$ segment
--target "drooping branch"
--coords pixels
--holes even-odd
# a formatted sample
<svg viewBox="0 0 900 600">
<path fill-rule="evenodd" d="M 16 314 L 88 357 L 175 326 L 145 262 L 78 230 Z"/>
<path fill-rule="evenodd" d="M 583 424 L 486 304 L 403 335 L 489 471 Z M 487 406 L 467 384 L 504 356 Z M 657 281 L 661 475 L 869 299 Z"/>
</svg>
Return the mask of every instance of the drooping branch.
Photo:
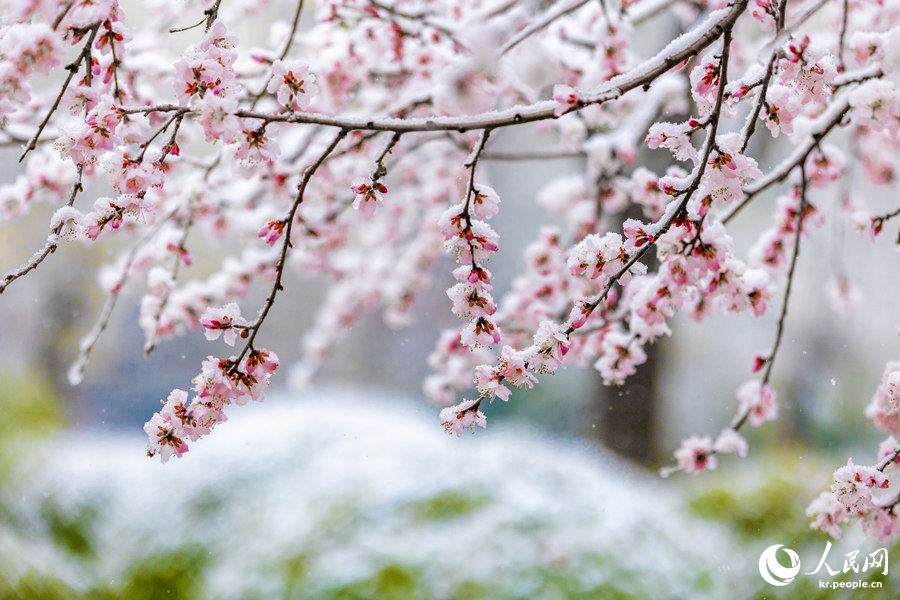
<svg viewBox="0 0 900 600">
<path fill-rule="evenodd" d="M 285 218 L 285 225 L 281 249 L 275 267 L 275 279 L 270 291 L 256 320 L 247 327 L 248 334 L 246 342 L 239 356 L 234 362 L 235 369 L 251 349 L 259 331 L 273 305 L 278 294 L 283 288 L 282 281 L 289 251 L 292 246 L 291 237 L 295 216 L 303 200 L 306 189 L 314 174 L 350 131 L 342 129 L 334 136 L 332 140 L 313 163 L 306 168 L 298 185 L 298 191 L 290 209 Z"/>
<path fill-rule="evenodd" d="M 61 221 L 52 227 L 49 235 L 44 246 L 39 250 L 28 260 L 18 268 L 6 274 L 0 284 L 0 295 L 14 281 L 22 277 L 38 267 L 51 253 L 55 252 L 59 244 L 59 237 L 65 223 Z M 65 205 L 67 207 L 71 207 L 74 203 L 76 197 L 83 189 L 82 185 L 83 165 L 79 164 L 77 167 L 76 182 L 72 185 L 71 191 Z"/>
</svg>

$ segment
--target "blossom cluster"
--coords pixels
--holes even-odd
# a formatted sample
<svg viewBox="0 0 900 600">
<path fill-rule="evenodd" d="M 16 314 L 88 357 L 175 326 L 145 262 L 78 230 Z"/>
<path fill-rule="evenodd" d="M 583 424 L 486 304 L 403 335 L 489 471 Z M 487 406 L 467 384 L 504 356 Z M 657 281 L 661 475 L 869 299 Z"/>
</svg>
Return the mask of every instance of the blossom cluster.
<svg viewBox="0 0 900 600">
<path fill-rule="evenodd" d="M 189 450 L 188 441 L 195 442 L 203 436 L 209 434 L 214 427 L 227 419 L 224 408 L 232 403 L 243 405 L 251 400 L 261 401 L 271 376 L 280 364 L 274 353 L 264 349 L 252 349 L 240 360 L 235 357 L 220 359 L 209 356 L 202 364 L 201 372 L 195 377 L 193 390 L 197 394 L 188 402 L 189 392 L 179 389 L 174 389 L 163 403 L 163 407 L 143 427 L 149 439 L 148 456 L 159 456 L 163 463 L 174 457 L 180 457 Z"/>
<path fill-rule="evenodd" d="M 898 180 L 893 150 L 900 136 L 900 5 L 896 0 L 819 3 L 812 9 L 776 0 L 732 0 L 533 3 L 420 0 L 324 2 L 290 7 L 269 3 L 156 0 L 146 20 L 129 20 L 116 0 L 34 1 L 10 7 L 0 24 L 0 144 L 22 146 L 23 172 L 0 190 L 0 222 L 12 221 L 49 205 L 49 234 L 34 256 L 0 280 L 0 291 L 34 270 L 66 244 L 96 246 L 114 257 L 98 274 L 109 307 L 82 344 L 72 379 L 78 380 L 120 294 L 140 287 L 140 322 L 147 351 L 176 335 L 197 329 L 235 348 L 234 358 L 204 360 L 192 398 L 176 389 L 147 426 L 152 455 L 177 456 L 224 418 L 223 406 L 260 398 L 279 361 L 254 343 L 274 321 L 272 306 L 287 293 L 288 272 L 327 285 L 312 324 L 302 334 L 302 359 L 292 372 L 293 383 L 307 381 L 364 313 L 380 311 L 391 327 L 412 323 L 417 302 L 433 284 L 447 288 L 451 313 L 465 322 L 442 333 L 429 357 L 425 394 L 442 405 L 441 420 L 451 434 L 486 425 L 487 405 L 568 366 L 592 366 L 609 386 L 625 383 L 648 361 L 647 346 L 669 335 L 679 314 L 701 322 L 718 313 L 776 318 L 772 346 L 747 365 L 754 378 L 737 389 L 732 421 L 683 440 L 669 469 L 695 473 L 713 469 L 725 454 L 744 456 L 750 450 L 740 431 L 777 418 L 778 360 L 800 251 L 823 224 L 851 225 L 873 240 L 895 225 L 900 209 L 880 206 L 854 185 L 838 185 L 855 177 L 882 189 Z M 548 177 L 537 191 L 537 205 L 553 215 L 525 247 L 521 270 L 502 285 L 486 265 L 500 250 L 495 220 L 502 218 L 490 162 L 505 159 L 536 161 L 575 159 L 581 170 Z M 893 468 L 891 461 L 871 467 L 848 466 L 837 474 L 834 492 L 811 508 L 816 524 L 829 531 L 855 520 L 883 537 L 894 506 L 868 492 L 882 489 Z M 891 362 L 867 412 L 879 429 L 900 434 L 897 364 Z M 655 50 L 633 41 L 648 34 L 657 15 L 676 20 L 684 34 Z M 751 204 L 769 211 L 769 220 L 745 244 L 732 225 Z M 537 146 L 503 151 L 500 131 L 518 129 Z M 835 273 L 832 295 L 846 304 L 856 296 L 847 273 Z M 244 319 L 237 304 L 263 290 L 257 319 Z M 244 23 L 263 25 L 264 39 L 244 34 Z M 837 190 L 843 197 L 830 211 L 825 199 Z M 440 268 L 448 253 L 456 263 Z"/>
</svg>

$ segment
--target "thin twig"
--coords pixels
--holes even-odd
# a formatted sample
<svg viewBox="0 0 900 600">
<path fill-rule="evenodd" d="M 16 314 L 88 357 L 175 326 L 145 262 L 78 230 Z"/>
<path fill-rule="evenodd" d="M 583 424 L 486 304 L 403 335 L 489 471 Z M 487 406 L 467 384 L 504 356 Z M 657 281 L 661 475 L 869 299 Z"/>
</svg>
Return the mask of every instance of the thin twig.
<svg viewBox="0 0 900 600">
<path fill-rule="evenodd" d="M 65 223 L 61 222 L 52 228 L 50 233 L 44 246 L 27 261 L 17 269 L 5 275 L 2 281 L 0 281 L 0 293 L 3 293 L 10 283 L 23 276 L 35 269 L 52 253 L 57 249 L 59 241 L 59 235 Z M 72 187 L 71 191 L 65 206 L 71 207 L 74 203 L 77 194 L 83 190 L 82 181 L 83 165 L 79 164 L 77 167 L 77 173 L 76 180 Z"/>
<path fill-rule="evenodd" d="M 283 289 L 282 280 L 289 250 L 292 246 L 291 241 L 291 235 L 295 216 L 304 199 L 304 195 L 309 182 L 314 174 L 350 131 L 342 128 L 334 137 L 332 141 L 311 165 L 307 167 L 298 186 L 298 191 L 293 203 L 285 219 L 285 227 L 281 250 L 275 266 L 275 279 L 271 289 L 256 320 L 247 327 L 248 335 L 247 340 L 240 354 L 232 363 L 235 370 L 245 355 L 252 349 L 256 336 L 274 304 L 277 294 Z"/>
<path fill-rule="evenodd" d="M 57 109 L 67 89 L 75 75 L 80 68 L 83 62 L 87 61 L 85 72 L 85 77 L 88 85 L 90 85 L 92 75 L 91 70 L 92 65 L 91 52 L 91 48 L 100 26 L 100 22 L 89 26 L 89 36 L 80 53 L 76 60 L 65 67 L 69 73 L 50 109 L 42 121 L 20 157 L 18 162 L 22 162 L 29 152 L 35 149 L 39 138 L 44 129 Z"/>
<path fill-rule="evenodd" d="M 293 44 L 299 23 L 303 8 L 304 0 L 298 0 L 297 5 L 293 19 L 290 32 L 284 47 L 277 60 L 283 61 L 287 56 Z M 266 93 L 269 84 L 274 76 L 270 74 L 262 88 L 255 96 L 250 106 L 250 110 L 254 110 L 259 101 Z"/>
<path fill-rule="evenodd" d="M 782 306 L 777 325 L 775 338 L 771 352 L 764 360 L 766 367 L 761 383 L 762 387 L 768 385 L 776 357 L 783 338 L 790 297 L 800 250 L 800 245 L 803 228 L 803 218 L 808 204 L 806 199 L 808 182 L 804 163 L 799 164 L 800 184 L 798 188 L 799 202 L 795 226 L 796 230 L 794 238 L 793 252 L 787 276 L 784 296 Z M 749 407 L 729 426 L 736 431 L 745 423 L 749 416 Z"/>
</svg>

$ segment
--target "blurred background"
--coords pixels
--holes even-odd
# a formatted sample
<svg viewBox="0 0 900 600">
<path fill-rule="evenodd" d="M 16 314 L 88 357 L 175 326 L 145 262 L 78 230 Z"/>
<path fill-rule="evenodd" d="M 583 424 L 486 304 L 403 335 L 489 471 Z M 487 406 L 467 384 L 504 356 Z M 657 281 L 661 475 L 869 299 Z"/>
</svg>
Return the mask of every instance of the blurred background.
<svg viewBox="0 0 900 600">
<path fill-rule="evenodd" d="M 778 315 L 717 317 L 700 325 L 681 317 L 635 377 L 622 387 L 605 388 L 594 370 L 563 372 L 488 408 L 489 430 L 459 439 L 447 437 L 420 392 L 427 359 L 440 328 L 455 323 L 445 294 L 450 272 L 419 301 L 415 326 L 394 331 L 374 315 L 364 318 L 339 348 L 311 390 L 289 390 L 281 373 L 263 406 L 234 407 L 228 421 L 181 460 L 162 465 L 143 457 L 147 442 L 141 428 L 171 388 L 186 388 L 210 346 L 199 332 L 161 345 L 145 359 L 135 296 L 124 296 L 80 386 L 71 388 L 64 375 L 103 304 L 93 271 L 116 253 L 68 244 L 0 298 L 0 598 L 841 598 L 840 593 L 817 589 L 817 576 L 802 577 L 780 590 L 763 583 L 756 567 L 762 549 L 780 543 L 796 550 L 810 571 L 822 556 L 827 538 L 810 530 L 803 511 L 848 457 L 871 464 L 880 436 L 862 415 L 887 360 L 899 357 L 896 248 L 888 234 L 869 244 L 838 219 L 817 230 L 802 248 L 784 339 L 773 374 L 782 418 L 748 435 L 752 447 L 747 460 L 721 459 L 717 472 L 661 479 L 658 474 L 685 435 L 715 435 L 737 410 L 734 390 L 751 376 L 752 357 L 769 351 Z M 484 164 L 505 205 L 495 221 L 503 249 L 491 263 L 501 293 L 522 266 L 521 249 L 550 218 L 534 200 L 551 175 L 584 170 L 579 160 L 546 163 L 497 161 Z M 0 270 L 12 269 L 41 245 L 53 207 L 39 206 L 21 221 L 0 224 Z M 264 329 L 265 346 L 276 350 L 286 366 L 299 355 L 298 340 L 316 305 L 281 302 L 273 319 L 297 324 L 297 329 Z M 773 194 L 743 212 L 734 231 L 742 252 L 768 223 Z M 847 312 L 831 308 L 825 286 L 835 273 L 846 273 L 862 293 L 859 304 Z M 840 570 L 847 552 L 864 556 L 881 546 L 852 531 L 831 549 L 829 565 Z M 0 149 L 0 186 L 16 178 L 16 149 Z M 497 150 L 535 143 L 522 132 L 502 132 L 495 140 Z M 848 573 L 824 580 L 884 580 L 890 590 L 896 574 Z M 876 207 L 895 201 L 859 184 L 853 191 Z M 837 194 L 815 193 L 811 200 L 826 212 L 838 204 Z M 763 171 L 784 151 L 775 145 L 761 150 Z M 885 591 L 856 591 L 853 598 L 885 598 Z M 241 304 L 251 315 L 263 292 Z"/>
</svg>

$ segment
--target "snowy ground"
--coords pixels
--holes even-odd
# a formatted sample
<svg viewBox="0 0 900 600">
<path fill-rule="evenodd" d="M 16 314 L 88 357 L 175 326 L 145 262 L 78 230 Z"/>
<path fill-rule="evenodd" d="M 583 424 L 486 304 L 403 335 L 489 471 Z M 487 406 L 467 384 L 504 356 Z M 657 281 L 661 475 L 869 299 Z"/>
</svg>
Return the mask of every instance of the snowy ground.
<svg viewBox="0 0 900 600">
<path fill-rule="evenodd" d="M 443 434 L 434 414 L 358 391 L 330 390 L 296 400 L 270 398 L 265 404 L 237 408 L 231 419 L 182 458 L 163 465 L 142 456 L 143 439 L 87 433 L 72 434 L 46 445 L 18 464 L 10 486 L 0 492 L 0 588 L 21 589 L 20 578 L 57 577 L 71 593 L 127 597 L 137 563 L 187 561 L 197 589 L 207 598 L 359 597 L 516 598 L 622 597 L 655 598 L 721 598 L 741 586 L 757 586 L 745 576 L 755 563 L 721 528 L 686 515 L 673 484 L 636 472 L 606 453 L 517 431 L 483 432 L 458 439 Z"/>
</svg>

